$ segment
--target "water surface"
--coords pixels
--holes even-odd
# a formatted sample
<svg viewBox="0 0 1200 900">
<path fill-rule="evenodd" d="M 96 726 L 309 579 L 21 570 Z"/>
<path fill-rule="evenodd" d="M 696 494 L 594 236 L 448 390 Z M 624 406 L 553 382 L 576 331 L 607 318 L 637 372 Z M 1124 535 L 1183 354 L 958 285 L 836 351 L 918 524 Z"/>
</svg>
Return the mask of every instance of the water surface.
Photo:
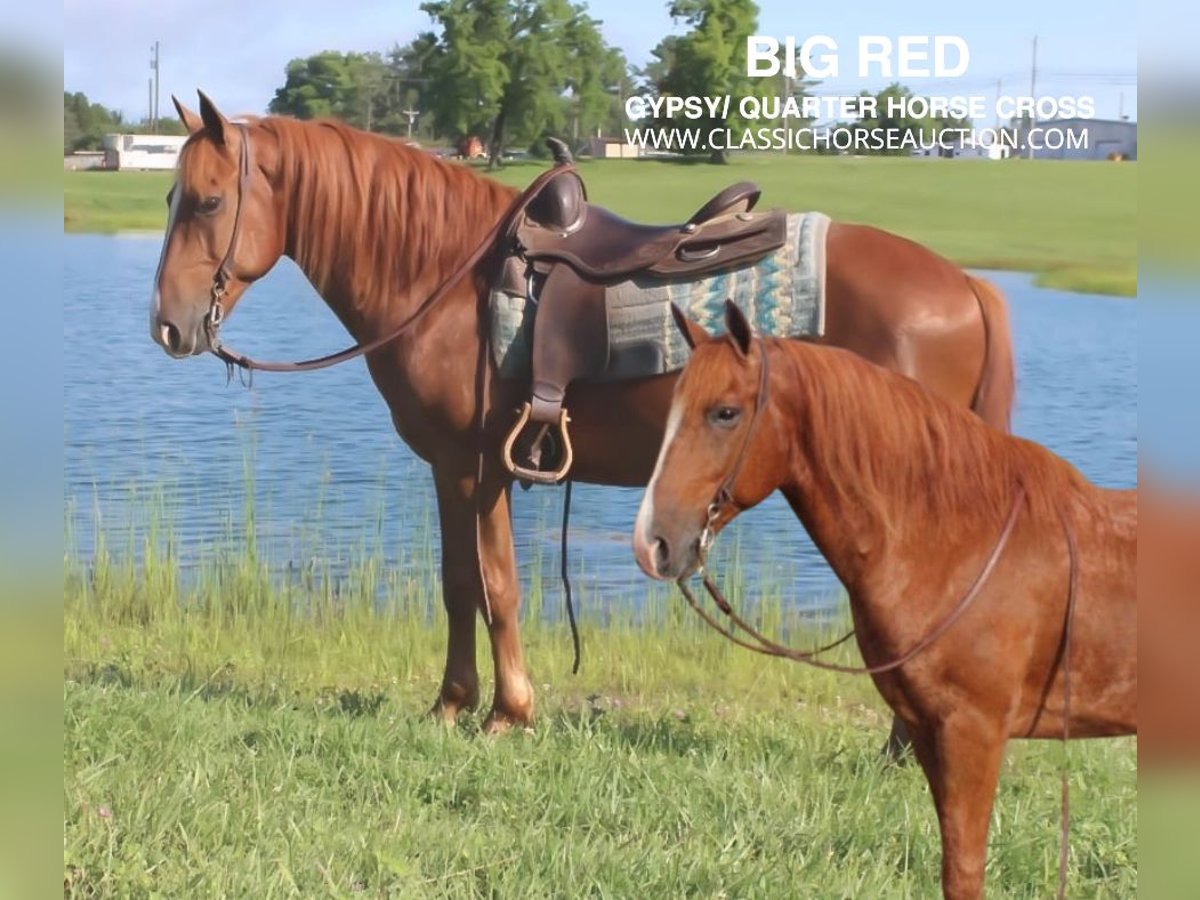
<svg viewBox="0 0 1200 900">
<path fill-rule="evenodd" d="M 145 536 L 172 532 L 174 550 L 187 569 L 225 545 L 240 542 L 250 514 L 259 553 L 279 570 L 316 563 L 338 572 L 364 553 L 380 553 L 392 567 L 428 566 L 438 540 L 429 468 L 401 443 L 360 359 L 322 372 L 299 375 L 256 375 L 251 389 L 225 382 L 224 368 L 211 357 L 178 361 L 168 358 L 148 337 L 148 300 L 161 242 L 158 237 L 67 235 L 64 239 L 64 487 L 70 543 L 84 560 L 94 554 L 101 531 L 111 552 L 139 552 Z M 1127 300 L 1038 289 L 1021 273 L 985 273 L 999 284 L 1010 304 L 1018 361 L 1018 399 L 1013 429 L 1064 456 L 1100 485 L 1131 486 L 1136 481 L 1137 411 L 1136 304 Z M 285 259 L 245 297 L 224 329 L 228 342 L 261 358 L 301 358 L 319 355 L 349 343 L 344 331 L 295 267 Z M 635 602 L 647 583 L 632 560 L 628 541 L 641 491 L 580 484 L 573 502 L 571 569 L 590 603 Z M 834 601 L 839 586 L 780 497 L 736 522 L 721 543 L 743 571 L 806 604 Z M 561 488 L 515 491 L 514 514 L 523 579 L 557 577 Z"/>
</svg>

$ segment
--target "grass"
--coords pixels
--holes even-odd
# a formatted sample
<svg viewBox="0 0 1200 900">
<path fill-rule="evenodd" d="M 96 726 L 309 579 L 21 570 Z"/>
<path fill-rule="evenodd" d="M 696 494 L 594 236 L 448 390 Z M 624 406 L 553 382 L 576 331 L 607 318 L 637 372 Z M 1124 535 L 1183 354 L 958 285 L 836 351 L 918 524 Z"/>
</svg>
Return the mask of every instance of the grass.
<svg viewBox="0 0 1200 900">
<path fill-rule="evenodd" d="M 763 155 L 740 155 L 727 167 L 653 160 L 586 162 L 581 165 L 592 199 L 638 220 L 663 221 L 685 218 L 718 189 L 738 179 L 754 180 L 763 188 L 765 203 L 795 210 L 819 209 L 838 219 L 869 223 L 922 242 L 964 266 L 1035 272 L 1043 285 L 1069 290 L 1131 296 L 1136 294 L 1137 167 L 1133 164 L 1039 160 L 992 161 Z M 73 172 L 64 175 L 64 226 L 69 231 L 112 231 L 163 228 L 169 174 Z M 506 166 L 496 177 L 517 187 L 529 183 L 536 170 L 532 163 Z"/>
<path fill-rule="evenodd" d="M 215 546 L 186 575 L 169 530 L 151 527 L 137 553 L 98 550 L 87 560 L 69 551 L 64 584 L 64 876 L 66 896 L 389 897 L 685 896 L 934 897 L 940 850 L 931 801 L 917 766 L 889 767 L 878 754 L 890 717 L 868 681 L 760 659 L 704 630 L 669 592 L 651 590 L 640 613 L 609 609 L 584 621 L 584 670 L 572 678 L 566 628 L 551 622 L 539 584 L 531 586 L 523 629 L 540 708 L 535 729 L 493 740 L 479 735 L 479 713 L 450 731 L 422 716 L 439 683 L 445 631 L 434 579 L 424 566 L 389 572 L 369 554 L 343 574 L 275 578 L 246 537 Z M 1073 811 L 1070 896 L 1127 897 L 1137 892 L 1136 743 L 1112 741 L 1074 744 L 1069 752 Z M 987 881 L 991 897 L 1042 897 L 1053 889 L 1057 860 L 1059 746 L 1018 742 L 1011 746 L 992 823 Z M 783 612 L 776 593 L 759 611 L 769 626 L 788 629 L 798 645 L 819 639 Z"/>
</svg>

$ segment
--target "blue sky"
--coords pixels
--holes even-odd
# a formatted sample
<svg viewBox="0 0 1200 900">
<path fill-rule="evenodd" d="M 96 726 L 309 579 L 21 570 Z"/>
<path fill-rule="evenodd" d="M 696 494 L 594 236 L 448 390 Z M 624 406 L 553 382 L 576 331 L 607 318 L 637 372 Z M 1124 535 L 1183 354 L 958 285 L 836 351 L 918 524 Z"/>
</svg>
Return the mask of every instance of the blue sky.
<svg viewBox="0 0 1200 900">
<path fill-rule="evenodd" d="M 226 112 L 262 112 L 282 80 L 287 61 L 322 50 L 386 50 L 395 42 L 405 43 L 430 24 L 418 3 L 371 0 L 261 2 L 247 0 L 65 0 L 63 21 L 64 85 L 138 119 L 146 113 L 150 44 L 161 41 L 161 101 L 163 115 L 170 112 L 169 95 L 174 92 L 194 104 L 194 88 L 204 89 Z M 759 32 L 773 36 L 827 34 L 839 41 L 843 77 L 822 83 L 820 93 L 841 94 L 882 87 L 886 79 L 859 80 L 853 71 L 859 34 L 903 35 L 954 34 L 964 37 L 971 49 L 970 68 L 962 78 L 905 82 L 923 93 L 995 95 L 998 78 L 1006 95 L 1028 91 L 1032 36 L 1039 35 L 1039 93 L 1095 96 L 1099 118 L 1115 118 L 1120 110 L 1136 118 L 1137 26 L 1126 0 L 992 0 L 988 2 L 915 0 L 906 3 L 832 2 L 813 4 L 807 12 L 793 0 L 760 0 Z M 610 43 L 622 48 L 633 63 L 642 65 L 663 35 L 684 30 L 669 19 L 666 0 L 593 0 L 588 5 Z"/>
</svg>

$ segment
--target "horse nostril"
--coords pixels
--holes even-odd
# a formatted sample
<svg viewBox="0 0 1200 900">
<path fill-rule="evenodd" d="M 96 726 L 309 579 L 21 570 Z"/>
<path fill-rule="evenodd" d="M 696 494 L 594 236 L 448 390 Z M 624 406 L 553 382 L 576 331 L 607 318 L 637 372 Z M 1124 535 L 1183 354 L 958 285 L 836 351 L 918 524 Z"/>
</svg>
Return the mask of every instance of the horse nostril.
<svg viewBox="0 0 1200 900">
<path fill-rule="evenodd" d="M 161 325 L 161 336 L 163 345 L 172 352 L 179 352 L 182 344 L 181 335 L 178 328 L 170 323 L 165 323 Z"/>
<path fill-rule="evenodd" d="M 668 569 L 670 558 L 670 547 L 666 540 L 661 537 L 656 536 L 653 542 L 653 560 L 656 571 L 661 574 L 665 573 Z"/>
</svg>

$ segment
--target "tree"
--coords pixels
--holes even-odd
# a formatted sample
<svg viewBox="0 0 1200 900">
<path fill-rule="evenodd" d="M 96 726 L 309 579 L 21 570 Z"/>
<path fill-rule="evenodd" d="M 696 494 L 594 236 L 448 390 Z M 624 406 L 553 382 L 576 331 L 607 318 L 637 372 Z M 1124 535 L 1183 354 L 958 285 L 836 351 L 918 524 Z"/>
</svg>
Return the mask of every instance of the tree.
<svg viewBox="0 0 1200 900">
<path fill-rule="evenodd" d="M 574 122 L 573 138 L 578 140 L 581 135 L 596 132 L 603 133 L 615 122 L 621 122 L 621 97 L 629 91 L 629 66 L 622 52 L 618 49 L 606 46 L 599 29 L 599 22 L 580 12 L 566 24 L 565 37 L 571 59 L 585 62 L 570 67 L 567 84 L 571 97 L 571 111 Z"/>
<path fill-rule="evenodd" d="M 646 68 L 663 73 L 656 84 L 659 93 L 680 96 L 712 96 L 729 95 L 734 100 L 728 120 L 710 117 L 689 121 L 689 125 L 700 129 L 706 134 L 716 129 L 727 128 L 736 139 L 745 129 L 747 123 L 736 113 L 736 99 L 751 95 L 763 96 L 768 90 L 761 79 L 751 79 L 747 73 L 747 39 L 757 31 L 758 8 L 754 0 L 671 0 L 669 10 L 673 19 L 685 21 L 692 29 L 669 44 L 665 41 L 656 48 L 656 61 Z M 712 148 L 709 152 L 710 161 L 721 164 L 727 161 L 726 151 Z"/>
<path fill-rule="evenodd" d="M 64 154 L 82 150 L 101 150 L 103 136 L 109 133 L 120 132 L 124 126 L 123 117 L 120 111 L 109 109 L 98 103 L 91 102 L 83 92 L 68 93 L 64 91 L 63 107 L 64 121 Z"/>
<path fill-rule="evenodd" d="M 294 59 L 287 64 L 285 85 L 278 89 L 268 108 L 270 112 L 303 119 L 334 117 L 360 128 L 372 131 L 380 106 L 385 99 L 389 75 L 388 68 L 378 53 L 324 51 L 309 57 Z"/>
<path fill-rule="evenodd" d="M 509 141 L 533 142 L 546 133 L 561 131 L 573 104 L 577 123 L 582 126 L 602 116 L 626 71 L 622 56 L 606 47 L 595 20 L 586 15 L 585 7 L 566 0 L 431 0 L 420 7 L 432 18 L 440 33 L 423 36 L 434 46 L 426 67 L 438 89 L 430 94 L 430 109 L 441 132 L 457 138 L 473 134 L 488 134 L 490 165 L 498 165 Z"/>
</svg>

